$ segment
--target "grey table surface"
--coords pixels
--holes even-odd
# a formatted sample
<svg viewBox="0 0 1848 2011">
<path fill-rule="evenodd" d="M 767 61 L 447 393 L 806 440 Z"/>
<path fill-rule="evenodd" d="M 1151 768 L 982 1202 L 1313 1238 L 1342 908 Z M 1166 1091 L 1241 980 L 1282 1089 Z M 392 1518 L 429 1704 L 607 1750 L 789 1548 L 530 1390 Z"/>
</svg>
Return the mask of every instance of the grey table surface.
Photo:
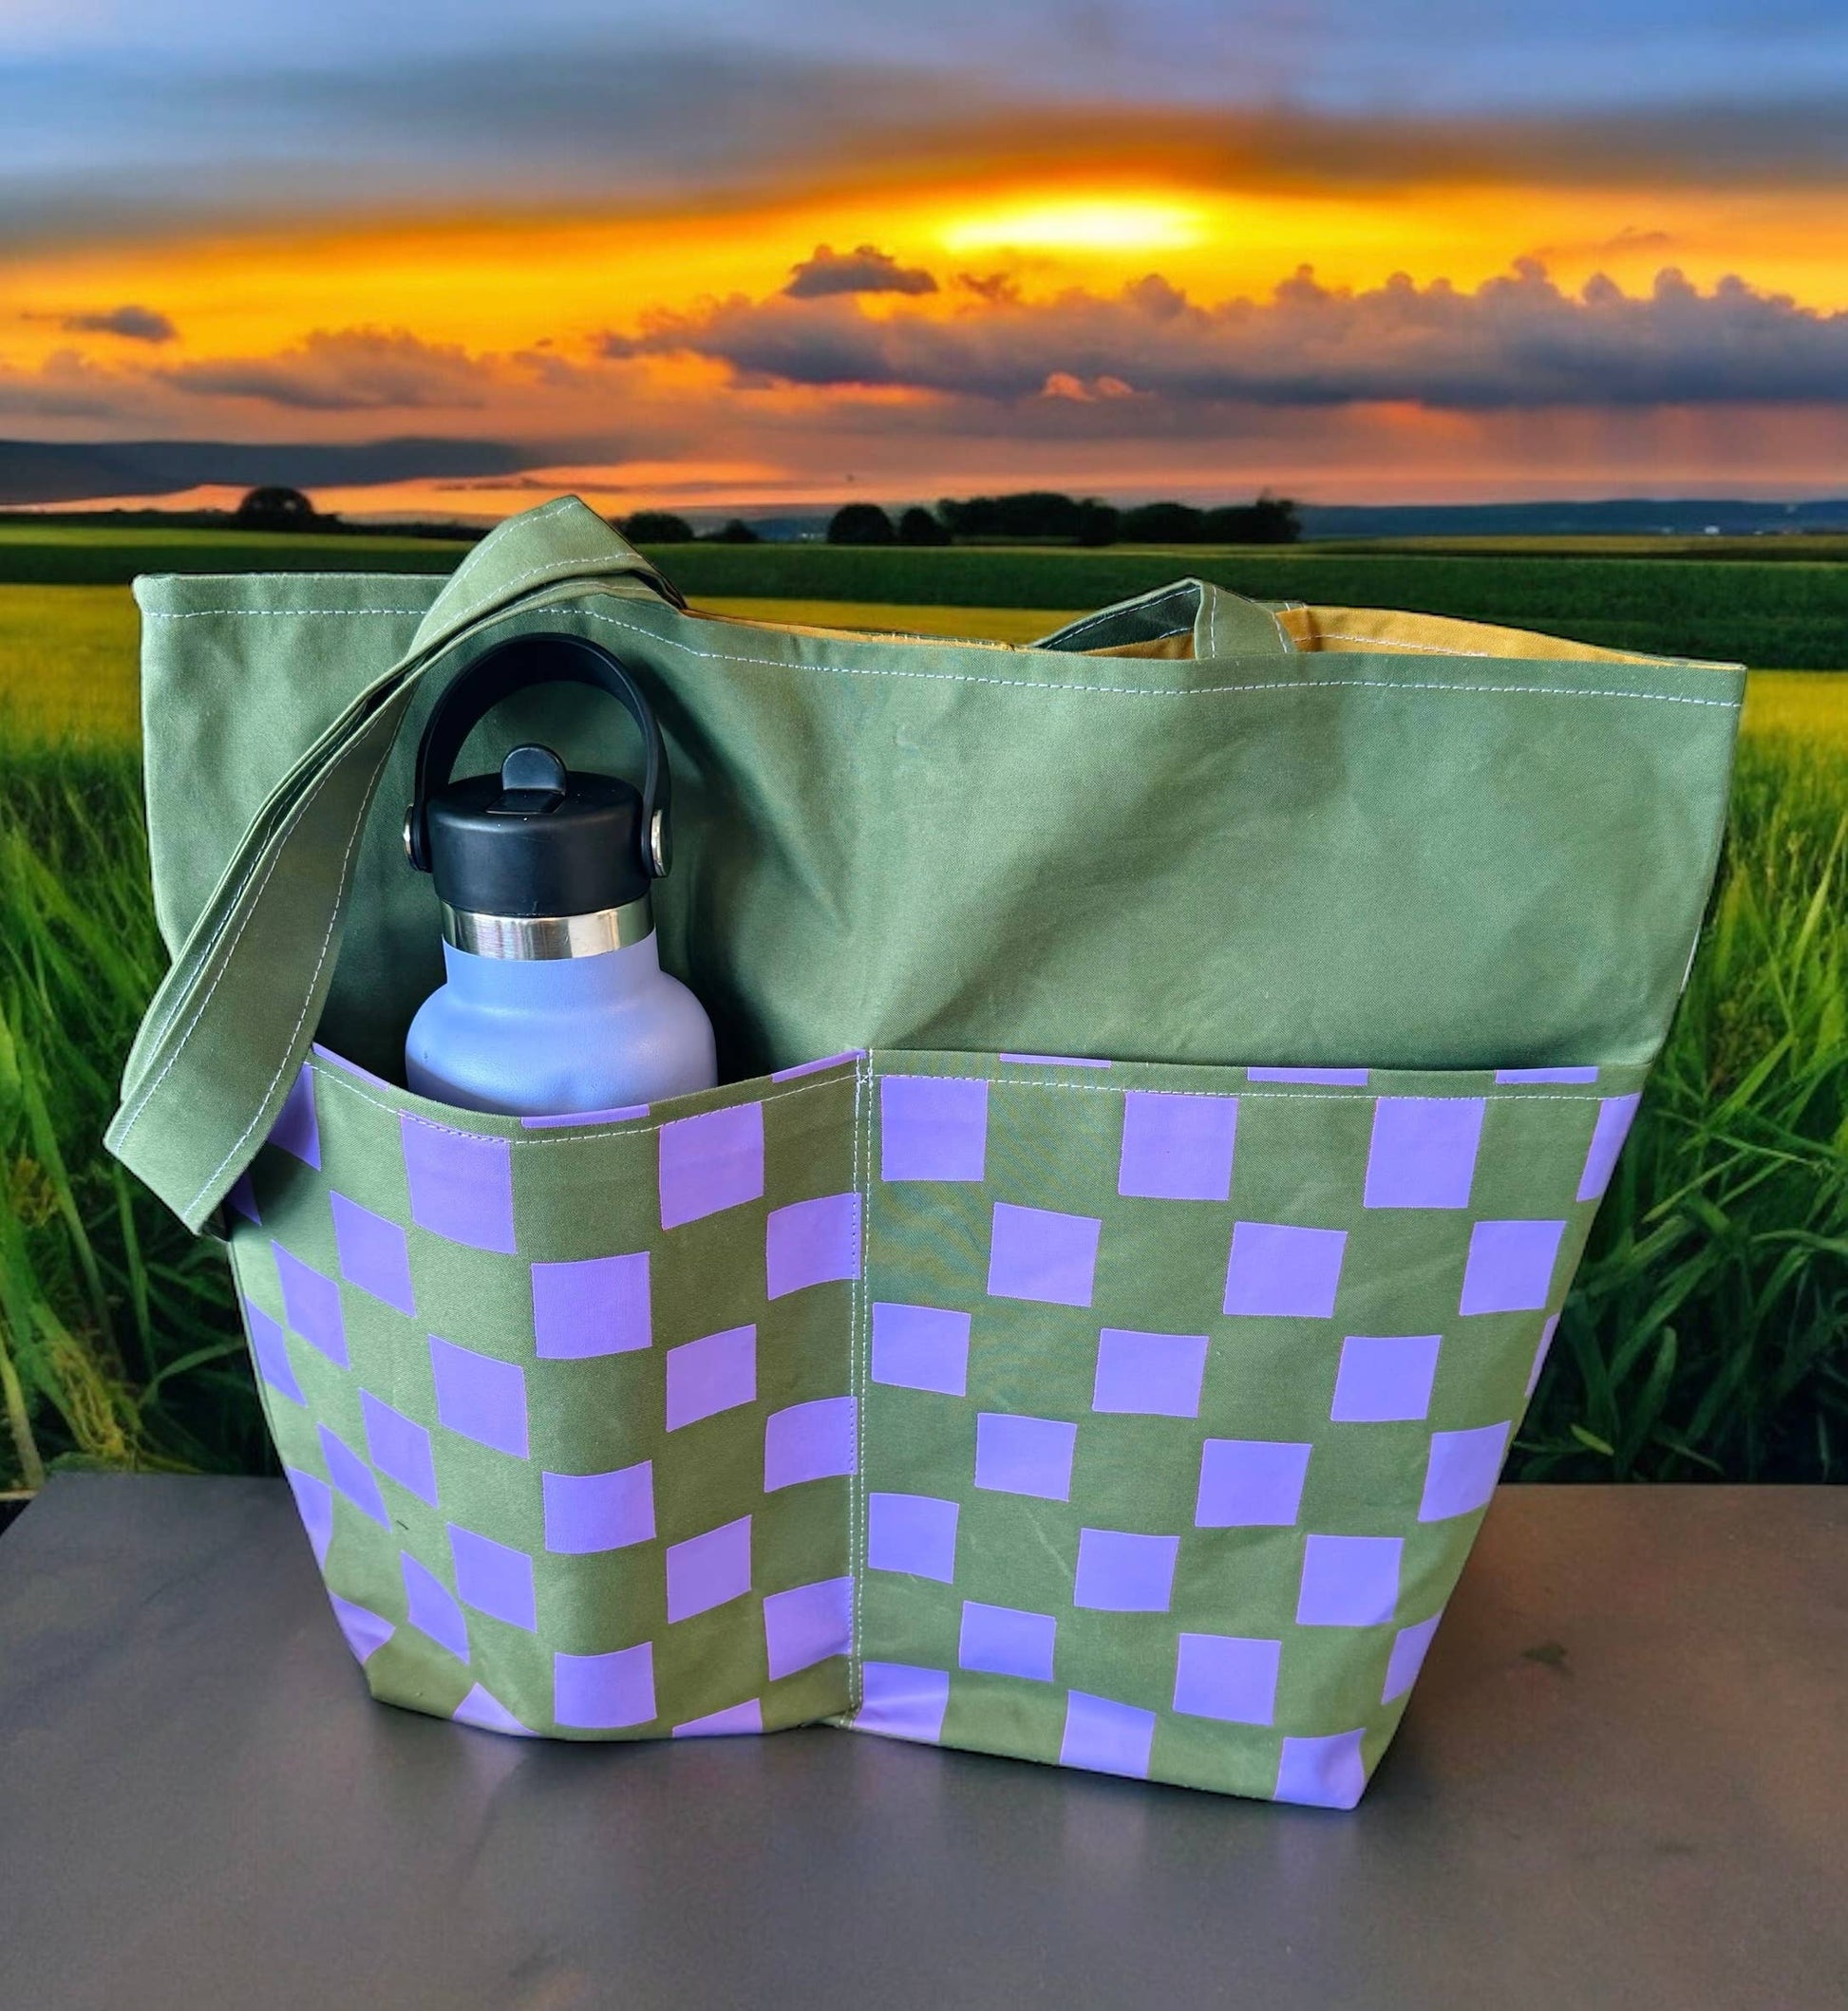
<svg viewBox="0 0 1848 2011">
<path fill-rule="evenodd" d="M 500 1738 L 372 1704 L 330 1619 L 285 1489 L 272 1481 L 60 1477 L 0 1541 L 0 2004 L 16 2011 L 68 2007 L 478 2007 L 1123 2005 L 1722 2007 L 1842 2011 L 1848 1979 L 1848 1491 L 1502 1489 L 1395 1744 L 1355 1814 L 1287 1809 L 818 1730 L 753 1739 L 593 1747 Z"/>
</svg>

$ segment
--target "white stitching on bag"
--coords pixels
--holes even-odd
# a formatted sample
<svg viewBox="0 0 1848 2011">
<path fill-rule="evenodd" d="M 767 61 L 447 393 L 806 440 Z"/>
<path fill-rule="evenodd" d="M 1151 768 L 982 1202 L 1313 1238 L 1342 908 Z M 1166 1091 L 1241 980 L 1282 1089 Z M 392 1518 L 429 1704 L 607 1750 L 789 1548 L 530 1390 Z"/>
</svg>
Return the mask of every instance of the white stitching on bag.
<svg viewBox="0 0 1848 2011">
<path fill-rule="evenodd" d="M 515 1148 L 615 1143 L 627 1138 L 653 1137 L 678 1118 L 645 1124 L 632 1120 L 582 1131 L 555 1130 L 549 1127 L 519 1136 L 476 1131 L 442 1123 L 368 1094 L 346 1070 L 311 1058 L 306 1065 L 320 1080 L 391 1116 L 411 1118 L 413 1121 L 448 1136 L 473 1140 L 500 1139 Z M 718 1106 L 728 1109 L 750 1103 L 765 1104 L 816 1090 L 841 1087 L 845 1077 L 828 1076 L 808 1079 L 794 1088 L 777 1090 L 763 1096 L 743 1099 L 739 1104 Z"/>
<path fill-rule="evenodd" d="M 289 619 L 310 616 L 334 616 L 344 618 L 369 616 L 421 616 L 428 612 L 428 608 L 391 608 L 367 607 L 348 609 L 291 609 L 253 608 L 213 608 L 183 611 L 141 611 L 143 620 L 171 622 L 226 616 L 254 616 Z M 359 574 L 352 577 L 374 577 L 378 575 Z"/>
<path fill-rule="evenodd" d="M 852 1602 L 848 1656 L 850 1707 L 856 1714 L 863 1706 L 862 1607 L 864 1562 L 869 1546 L 864 1419 L 869 1366 L 864 1350 L 862 1326 L 869 1236 L 867 1219 L 871 1208 L 870 1180 L 864 1173 L 862 1092 L 871 1073 L 870 1058 L 862 1057 L 855 1065 L 854 1142 L 854 1186 L 858 1205 L 856 1218 L 856 1269 L 850 1300 L 849 1363 L 851 1391 L 855 1401 L 856 1457 L 850 1494 L 849 1566 Z"/>
<path fill-rule="evenodd" d="M 576 611 L 588 619 L 614 627 L 706 661 L 744 663 L 784 670 L 808 669 L 833 674 L 984 685 L 1063 693 L 1104 694 L 1176 699 L 1275 691 L 1314 691 L 1342 688 L 1577 699 L 1620 699 L 1675 704 L 1739 712 L 1744 703 L 1674 694 L 1604 688 L 1580 690 L 1533 686 L 1488 686 L 1362 679 L 1277 680 L 1176 689 L 1056 683 L 951 672 L 922 672 L 885 667 L 795 662 L 705 649 L 585 607 Z M 345 618 L 356 613 L 426 613 L 427 610 L 275 610 L 226 608 L 174 614 L 153 614 L 147 618 L 179 620 L 210 615 L 318 614 Z M 1496 660 L 1493 652 L 1439 649 L 1423 644 L 1386 643 L 1329 630 L 1330 639 L 1376 643 L 1382 648 L 1403 648 L 1426 655 Z M 1687 660 L 1665 659 L 1669 665 Z"/>
<path fill-rule="evenodd" d="M 250 894 L 250 906 L 224 949 L 216 974 L 178 1039 L 178 1043 L 165 1066 L 141 1094 L 126 1116 L 119 1142 L 125 1144 L 153 1095 L 177 1062 L 230 964 L 231 954 L 255 914 L 261 894 L 286 851 L 286 842 L 328 780 L 336 772 L 335 764 L 324 768 L 301 799 L 297 816 L 278 836 L 278 845 L 261 877 Z M 344 878 L 347 861 L 366 821 L 361 819 L 350 839 L 341 867 Z M 268 1087 L 272 1091 L 281 1073 L 280 1069 Z M 377 768 L 382 770 L 386 757 L 382 757 Z M 236 898 L 243 898 L 242 888 Z M 169 1029 L 163 1028 L 162 1039 Z"/>
<path fill-rule="evenodd" d="M 320 970 L 325 962 L 339 915 L 337 897 L 309 985 L 302 1008 L 286 1044 L 285 1059 L 274 1073 L 259 1099 L 258 1114 L 255 1117 L 188 1204 L 184 1213 L 189 1213 L 206 1194 L 225 1168 L 262 1120 L 262 1108 L 288 1068 L 287 1053 L 306 1021 Z M 353 850 L 366 827 L 367 819 L 361 817 L 356 822 L 342 859 L 339 876 L 341 882 L 345 881 Z M 376 763 L 368 786 L 368 792 L 374 786 L 395 744 L 395 735 L 387 746 Z M 198 1014 L 197 1012 L 182 1035 L 173 1056 L 167 1065 L 168 1070 L 174 1064 L 198 1023 Z M 219 973 L 220 977 L 224 968 L 228 968 L 231 958 L 231 950 L 243 931 L 244 924 L 240 923 L 238 931 L 226 950 L 224 963 Z M 146 1106 L 145 1098 L 137 1113 L 137 1120 Z M 200 1002 L 199 1012 L 204 1010 L 205 1000 Z M 215 977 L 212 989 L 216 989 L 218 978 Z M 254 896 L 251 912 L 255 912 L 255 901 Z M 324 775 L 333 771 L 323 770 Z M 279 847 L 277 858 L 282 855 Z M 167 1071 L 163 1068 L 162 1079 Z"/>
<path fill-rule="evenodd" d="M 1547 686 L 1487 686 L 1361 679 L 1277 680 L 1179 689 L 1068 684 L 950 672 L 923 672 L 884 667 L 797 663 L 703 649 L 673 637 L 657 635 L 644 626 L 586 608 L 577 610 L 585 618 L 640 635 L 661 647 L 673 648 L 702 660 L 751 664 L 784 670 L 805 668 L 835 674 L 986 685 L 1043 690 L 1051 694 L 1096 693 L 1177 699 L 1270 691 L 1313 692 L 1337 688 L 1365 688 L 1394 692 L 1420 691 L 1479 695 L 1524 695 L 1575 699 L 1622 699 L 1669 703 L 1736 711 L 1743 703 L 1679 695 L 1614 689 L 1575 690 Z"/>
<path fill-rule="evenodd" d="M 445 1125 L 370 1095 L 345 1070 L 311 1057 L 308 1065 L 317 1078 L 390 1116 L 410 1116 L 417 1122 L 447 1135 L 471 1139 L 500 1138 L 516 1149 L 619 1142 L 622 1138 L 653 1137 L 676 1118 L 647 1124 L 632 1120 L 582 1131 L 547 1129 L 528 1135 L 505 1135 Z M 1219 1099 L 1361 1101 L 1380 1095 L 1374 1087 L 1358 1085 L 1348 1091 L 1279 1088 L 1197 1089 L 1140 1089 L 1134 1084 L 1054 1081 L 1013 1076 L 927 1075 L 908 1076 L 899 1071 L 880 1071 L 879 1080 L 981 1081 L 1002 1086 L 1122 1095 L 1130 1093 Z M 1584 1094 L 1488 1089 L 1473 1093 L 1468 1099 L 1518 1102 L 1560 1101 L 1593 1103 L 1608 1100 L 1611 1091 L 1588 1087 Z M 807 1079 L 797 1086 L 741 1100 L 764 1104 L 815 1090 L 841 1087 L 844 1077 L 828 1076 Z M 1472 1070 L 1392 1070 L 1380 1073 L 1423 1075 L 1484 1073 Z M 1147 1064 L 1162 1066 L 1233 1067 L 1236 1064 Z M 871 1081 L 872 1063 L 863 1064 Z"/>
</svg>

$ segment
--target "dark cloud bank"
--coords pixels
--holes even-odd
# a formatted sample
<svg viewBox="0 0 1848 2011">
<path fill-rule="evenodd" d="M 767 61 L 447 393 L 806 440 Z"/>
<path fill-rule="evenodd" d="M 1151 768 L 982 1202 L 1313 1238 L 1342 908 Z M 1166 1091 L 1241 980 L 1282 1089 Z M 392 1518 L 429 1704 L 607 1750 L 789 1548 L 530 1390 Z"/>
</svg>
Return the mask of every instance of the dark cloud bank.
<svg viewBox="0 0 1848 2011">
<path fill-rule="evenodd" d="M 1422 288 L 1402 275 L 1374 290 L 1324 288 L 1306 267 L 1266 299 L 1200 306 L 1156 273 L 1108 296 L 1074 290 L 1044 303 L 991 299 L 952 316 L 904 310 L 871 316 L 852 297 L 729 299 L 692 314 L 653 315 L 639 335 L 605 338 L 608 357 L 687 351 L 726 363 L 742 379 L 825 386 L 899 386 L 996 402 L 1047 395 L 1077 401 L 1254 402 L 1302 406 L 1399 401 L 1454 409 L 1833 402 L 1848 398 L 1848 313 L 1823 313 L 1730 277 L 1704 294 L 1674 270 L 1661 273 L 1649 294 L 1630 295 L 1603 277 L 1569 293 L 1530 260 L 1468 291 L 1441 279 Z"/>
</svg>

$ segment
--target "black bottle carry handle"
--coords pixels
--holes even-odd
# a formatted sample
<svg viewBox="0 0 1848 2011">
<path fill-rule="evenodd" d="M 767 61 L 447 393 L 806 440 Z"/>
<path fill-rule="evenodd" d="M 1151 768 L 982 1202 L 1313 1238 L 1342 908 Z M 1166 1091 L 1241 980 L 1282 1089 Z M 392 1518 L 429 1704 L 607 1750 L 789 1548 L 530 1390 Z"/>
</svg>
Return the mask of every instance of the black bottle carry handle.
<svg viewBox="0 0 1848 2011">
<path fill-rule="evenodd" d="M 567 632 L 524 634 L 498 645 L 462 669 L 447 686 L 424 726 L 416 760 L 413 799 L 405 816 L 405 845 L 412 864 L 420 871 L 430 871 L 427 818 L 428 798 L 448 783 L 457 759 L 471 731 L 495 705 L 514 691 L 547 683 L 575 682 L 605 691 L 624 706 L 640 729 L 646 760 L 642 788 L 641 863 L 650 879 L 665 877 L 670 864 L 670 780 L 665 747 L 655 716 L 632 676 L 613 653 L 591 639 Z"/>
</svg>

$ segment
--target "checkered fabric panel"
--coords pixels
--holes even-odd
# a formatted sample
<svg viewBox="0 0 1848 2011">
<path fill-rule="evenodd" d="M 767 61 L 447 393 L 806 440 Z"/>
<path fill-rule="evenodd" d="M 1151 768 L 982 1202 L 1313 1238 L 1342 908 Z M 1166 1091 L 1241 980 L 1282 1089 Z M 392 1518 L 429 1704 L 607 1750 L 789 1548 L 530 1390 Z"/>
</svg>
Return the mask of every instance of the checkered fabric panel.
<svg viewBox="0 0 1848 2011">
<path fill-rule="evenodd" d="M 586 1125 L 444 1114 L 328 1056 L 312 1059 L 233 1207 L 233 1254 L 268 1417 L 341 1625 L 377 1696 L 491 1729 L 575 1738 L 727 1735 L 816 1721 L 1280 1799 L 1351 1805 L 1390 1736 L 1478 1526 L 1635 1105 L 1640 1069 L 1405 1075 L 1348 1069 L 1196 1069 L 1044 1057 L 851 1056 Z"/>
<path fill-rule="evenodd" d="M 882 1055 L 871 1118 L 860 1729 L 1261 1796 L 1350 1807 L 1388 1740 L 1476 1532 L 1635 1101 L 1636 1069 L 1421 1076 L 1352 1069 L 1216 1071 Z"/>
<path fill-rule="evenodd" d="M 849 1706 L 852 1496 L 859 1434 L 849 1363 L 861 1257 L 861 1205 L 855 1163 L 859 1071 L 854 1059 L 802 1077 L 678 1099 L 673 1115 L 583 1128 L 437 1113 L 330 1059 L 314 1059 L 235 1205 L 232 1249 L 269 1419 L 349 1639 L 381 1698 L 498 1729 L 594 1738 L 763 1730 L 815 1720 Z"/>
</svg>

